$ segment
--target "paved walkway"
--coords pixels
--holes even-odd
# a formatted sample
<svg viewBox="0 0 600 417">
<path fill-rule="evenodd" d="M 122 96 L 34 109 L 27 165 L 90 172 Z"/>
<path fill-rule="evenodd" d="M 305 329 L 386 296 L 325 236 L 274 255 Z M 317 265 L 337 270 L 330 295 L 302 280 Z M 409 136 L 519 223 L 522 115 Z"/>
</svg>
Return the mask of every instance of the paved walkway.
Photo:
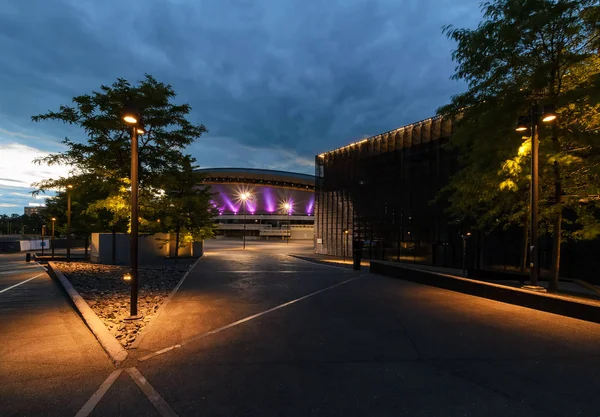
<svg viewBox="0 0 600 417">
<path fill-rule="evenodd" d="M 305 261 L 285 254 L 302 252 L 298 248 L 250 243 L 245 251 L 233 243 L 208 242 L 206 256 L 195 267 L 143 337 L 123 369 L 98 366 L 96 373 L 75 380 L 84 385 L 79 392 L 70 384 L 72 368 L 65 369 L 55 383 L 76 393 L 60 415 L 68 415 L 77 403 L 90 416 L 422 416 L 599 416 L 600 325 L 449 291 L 334 266 Z M 24 401 L 15 390 L 0 393 L 3 402 L 7 395 L 17 395 L 13 405 Z M 47 410 L 61 410 L 61 403 L 47 403 Z M 91 396 L 88 380 L 96 384 L 97 395 Z M 91 363 L 104 352 L 93 351 Z M 81 397 L 80 392 L 87 391 L 89 401 Z"/>
<path fill-rule="evenodd" d="M 72 308 L 59 288 L 51 279 L 42 267 L 34 263 L 24 263 L 25 255 L 21 253 L 13 255 L 0 255 L 0 416 L 42 415 L 47 416 L 65 416 L 74 415 L 97 388 L 112 369 L 112 364 L 92 334 Z"/>
<path fill-rule="evenodd" d="M 389 415 L 424 416 L 513 416 L 597 416 L 600 405 L 597 395 L 600 385 L 596 370 L 600 364 L 600 325 L 439 289 L 341 268 L 311 263 L 270 251 L 229 249 L 211 250 L 208 244 L 207 257 L 200 261 L 139 346 L 137 367 L 178 416 L 232 416 L 340 416 Z"/>
</svg>

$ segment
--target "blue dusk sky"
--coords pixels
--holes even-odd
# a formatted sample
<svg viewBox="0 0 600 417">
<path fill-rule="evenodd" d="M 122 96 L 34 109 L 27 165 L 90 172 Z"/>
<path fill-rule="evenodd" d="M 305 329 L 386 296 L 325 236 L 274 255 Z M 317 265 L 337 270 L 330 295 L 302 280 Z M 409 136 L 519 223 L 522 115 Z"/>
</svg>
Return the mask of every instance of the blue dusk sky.
<svg viewBox="0 0 600 417">
<path fill-rule="evenodd" d="M 191 121 L 204 124 L 211 131 L 188 149 L 201 167 L 250 167 L 288 170 L 312 174 L 315 154 L 434 115 L 435 110 L 464 88 L 463 84 L 449 79 L 455 69 L 450 54 L 455 45 L 442 34 L 442 26 L 475 27 L 481 18 L 478 0 L 51 0 L 5 0 L 0 10 L 0 213 L 23 213 L 23 206 L 43 203 L 45 199 L 31 197 L 31 182 L 67 174 L 69 168 L 32 165 L 33 158 L 64 150 L 60 142 L 66 136 L 75 141 L 85 141 L 83 131 L 61 124 L 31 122 L 31 116 L 69 104 L 73 96 L 90 92 L 121 77 L 135 83 L 147 73 L 173 86 L 178 95 L 176 101 L 192 104 Z"/>
</svg>

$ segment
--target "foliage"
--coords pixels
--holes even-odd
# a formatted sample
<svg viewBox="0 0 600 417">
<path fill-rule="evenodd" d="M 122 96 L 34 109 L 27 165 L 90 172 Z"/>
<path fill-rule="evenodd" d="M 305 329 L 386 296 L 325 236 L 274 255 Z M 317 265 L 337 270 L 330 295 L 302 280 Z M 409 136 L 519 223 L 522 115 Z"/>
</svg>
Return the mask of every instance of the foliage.
<svg viewBox="0 0 600 417">
<path fill-rule="evenodd" d="M 530 170 L 530 144 L 513 131 L 518 114 L 527 114 L 530 103 L 552 103 L 557 106 L 558 122 L 552 127 L 540 126 L 540 199 L 541 217 L 547 229 L 552 230 L 551 221 L 564 206 L 576 213 L 572 237 L 595 237 L 599 218 L 591 214 L 598 207 L 592 196 L 599 194 L 600 175 L 599 64 L 598 50 L 600 6 L 593 0 L 497 0 L 483 4 L 484 19 L 476 29 L 445 28 L 445 33 L 458 44 L 452 56 L 457 64 L 454 78 L 466 81 L 469 90 L 452 98 L 452 102 L 437 112 L 461 117 L 449 146 L 459 155 L 461 168 L 441 194 L 451 202 L 450 214 L 485 231 L 501 225 L 519 224 L 527 218 Z M 555 198 L 557 180 L 565 195 L 560 199 Z M 581 204 L 582 199 L 587 199 L 586 205 Z"/>
<path fill-rule="evenodd" d="M 216 214 L 216 209 L 212 206 L 210 187 L 197 187 L 201 180 L 201 176 L 193 171 L 192 166 L 189 165 L 180 171 L 173 171 L 166 177 L 168 181 L 163 184 L 164 192 L 156 193 L 153 202 L 153 220 L 144 228 L 149 231 L 170 231 L 176 233 L 176 245 L 179 249 L 183 244 L 214 236 L 213 218 Z"/>
<path fill-rule="evenodd" d="M 143 118 L 146 133 L 139 138 L 140 227 L 147 229 L 156 207 L 156 191 L 164 188 L 165 184 L 174 184 L 173 173 L 191 170 L 194 159 L 183 151 L 207 130 L 202 124 L 196 125 L 188 121 L 187 117 L 191 110 L 190 105 L 171 103 L 176 96 L 172 87 L 157 81 L 147 74 L 144 79 L 136 85 L 130 84 L 127 80 L 120 78 L 110 86 L 101 86 L 99 91 L 74 97 L 72 106 L 60 106 L 59 110 L 31 117 L 34 122 L 59 121 L 80 127 L 86 133 L 87 141 L 75 141 L 65 137 L 62 143 L 67 147 L 66 151 L 36 159 L 37 164 L 68 165 L 71 169 L 69 178 L 46 179 L 34 185 L 41 192 L 57 189 L 57 195 L 48 199 L 49 212 L 53 212 L 56 216 L 65 216 L 65 186 L 73 183 L 73 229 L 82 232 L 115 230 L 128 231 L 130 200 L 129 181 L 131 166 L 131 128 L 121 120 L 121 112 L 124 105 L 130 103 L 135 104 Z"/>
<path fill-rule="evenodd" d="M 23 215 L 13 214 L 9 215 L 3 214 L 0 217 L 0 234 L 21 234 L 24 230 L 26 234 L 41 234 L 41 228 L 44 223 L 44 219 L 42 215 L 35 214 L 29 215 Z M 48 228 L 48 234 L 50 229 Z"/>
</svg>

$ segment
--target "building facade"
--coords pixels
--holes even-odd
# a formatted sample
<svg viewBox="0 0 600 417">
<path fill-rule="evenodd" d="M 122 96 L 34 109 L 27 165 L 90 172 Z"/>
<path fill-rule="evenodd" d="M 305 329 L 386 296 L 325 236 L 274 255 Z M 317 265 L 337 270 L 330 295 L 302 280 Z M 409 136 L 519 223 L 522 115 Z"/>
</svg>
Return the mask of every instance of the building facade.
<svg viewBox="0 0 600 417">
<path fill-rule="evenodd" d="M 351 256 L 354 240 L 362 242 L 364 258 L 409 261 L 453 266 L 460 265 L 462 260 L 460 228 L 453 226 L 446 221 L 443 211 L 443 204 L 431 204 L 437 192 L 446 182 L 452 170 L 452 160 L 443 147 L 453 132 L 454 122 L 440 116 L 417 122 L 316 156 L 315 227 L 315 252 L 323 254 Z"/>
<path fill-rule="evenodd" d="M 247 239 L 262 239 L 269 240 L 296 239 L 312 240 L 314 235 L 314 177 L 310 175 L 282 171 L 240 168 L 215 168 L 195 170 L 203 175 L 202 184 L 209 186 L 214 194 L 212 202 L 219 214 L 214 218 L 217 225 L 217 238 L 241 238 L 245 235 Z M 246 193 L 248 197 L 245 202 L 241 196 Z"/>
<path fill-rule="evenodd" d="M 45 206 L 25 206 L 24 209 L 24 215 L 30 216 L 33 215 L 41 215 L 46 208 Z"/>
<path fill-rule="evenodd" d="M 524 233 L 521 227 L 487 233 L 473 232 L 466 239 L 466 252 L 463 239 L 470 232 L 444 215 L 448 203 L 435 198 L 458 167 L 457 159 L 445 146 L 454 131 L 455 121 L 438 116 L 383 133 L 316 156 L 315 165 L 315 253 L 352 257 L 354 242 L 361 242 L 363 258 L 428 264 L 455 268 L 496 269 L 519 271 L 527 261 L 524 257 Z M 600 239 L 589 241 L 565 241 L 561 247 L 561 277 L 585 279 L 600 284 L 600 263 L 595 255 L 600 249 Z M 540 265 L 543 273 L 549 273 L 552 250 L 551 236 L 540 236 Z"/>
</svg>

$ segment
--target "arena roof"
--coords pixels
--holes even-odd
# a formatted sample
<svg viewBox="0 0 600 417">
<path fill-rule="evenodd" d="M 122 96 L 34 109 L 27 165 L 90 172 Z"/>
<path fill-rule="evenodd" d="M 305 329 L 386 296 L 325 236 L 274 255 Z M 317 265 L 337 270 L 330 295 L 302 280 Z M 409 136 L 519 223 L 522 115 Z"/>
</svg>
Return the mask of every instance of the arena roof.
<svg viewBox="0 0 600 417">
<path fill-rule="evenodd" d="M 207 184 L 216 183 L 236 183 L 251 184 L 277 187 L 292 188 L 308 190 L 314 190 L 315 182 L 314 176 L 310 175 L 291 172 L 274 170 L 246 168 L 209 168 L 205 169 L 197 169 L 194 171 L 203 174 L 204 178 L 202 182 Z"/>
</svg>

